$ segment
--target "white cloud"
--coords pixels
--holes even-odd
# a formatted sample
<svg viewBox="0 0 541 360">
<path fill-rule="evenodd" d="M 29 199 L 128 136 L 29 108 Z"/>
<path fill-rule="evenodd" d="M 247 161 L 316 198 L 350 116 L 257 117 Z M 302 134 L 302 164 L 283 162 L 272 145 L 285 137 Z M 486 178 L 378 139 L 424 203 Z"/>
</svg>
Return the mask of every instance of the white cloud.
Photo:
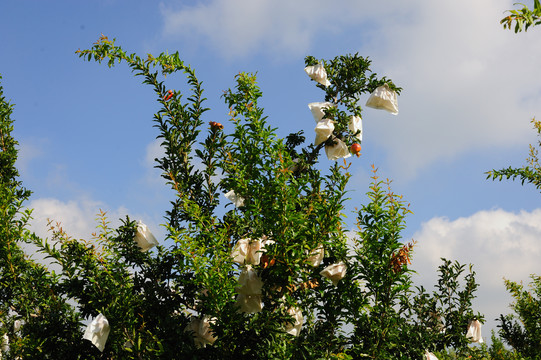
<svg viewBox="0 0 541 360">
<path fill-rule="evenodd" d="M 161 6 L 165 24 L 164 29 L 164 34 L 170 36 L 180 36 L 185 39 L 193 38 L 197 43 L 208 43 L 227 57 L 241 57 L 253 52 L 258 52 L 265 48 L 283 51 L 285 49 L 289 50 L 302 51 L 307 48 L 309 32 L 302 30 L 310 20 L 303 16 L 298 16 L 299 7 L 295 5 L 287 6 L 288 2 L 280 1 L 218 0 L 208 3 L 202 3 L 189 7 L 184 7 L 176 11 L 165 5 Z M 287 16 L 284 10 L 285 5 L 294 13 Z M 303 44 L 301 49 L 294 47 L 299 44 Z M 279 10 L 284 16 L 276 16 Z M 289 21 L 293 17 L 295 21 Z"/>
<path fill-rule="evenodd" d="M 95 232 L 99 233 L 97 226 L 101 223 L 97 220 L 100 209 L 107 212 L 106 217 L 109 222 L 109 227 L 113 229 L 121 225 L 120 219 L 125 219 L 127 214 L 133 220 L 142 220 L 159 240 L 161 243 L 165 231 L 154 219 L 144 215 L 131 213 L 128 209 L 121 207 L 114 210 L 107 210 L 107 205 L 101 202 L 85 198 L 66 202 L 53 198 L 41 198 L 30 201 L 28 208 L 33 209 L 30 225 L 30 230 L 36 233 L 42 240 L 46 238 L 50 239 L 52 234 L 49 231 L 50 226 L 47 226 L 49 219 L 53 221 L 51 225 L 59 224 L 69 237 L 79 239 L 92 240 Z M 37 248 L 32 245 L 24 244 L 23 249 L 36 260 L 47 264 L 42 254 L 37 254 Z"/>
<path fill-rule="evenodd" d="M 402 176 L 414 176 L 417 170 L 433 162 L 483 147 L 504 148 L 519 144 L 526 145 L 531 133 L 529 119 L 540 112 L 541 89 L 537 80 L 541 74 L 541 69 L 536 61 L 541 55 L 541 47 L 535 39 L 539 35 L 531 33 L 516 35 L 502 29 L 498 19 L 503 18 L 503 10 L 511 6 L 507 1 L 480 0 L 474 3 L 462 0 L 447 3 L 420 1 L 416 21 L 409 24 L 390 24 L 383 45 L 366 50 L 377 58 L 377 66 L 404 88 L 403 95 L 399 98 L 400 112 L 398 118 L 390 120 L 367 110 L 366 118 L 376 116 L 382 119 L 377 137 L 383 147 L 389 150 L 392 164 Z"/>
<path fill-rule="evenodd" d="M 59 222 L 64 230 L 69 236 L 80 239 L 90 239 L 92 233 L 96 232 L 96 227 L 98 223 L 96 219 L 99 213 L 100 209 L 106 209 L 106 205 L 100 202 L 88 199 L 72 200 L 65 202 L 52 198 L 41 198 L 30 201 L 29 208 L 33 208 L 33 219 L 31 223 L 31 229 L 42 238 L 47 237 L 51 237 L 47 230 L 48 219 L 53 220 L 52 224 Z M 128 209 L 120 208 L 106 215 L 113 226 L 118 225 L 118 218 L 126 215 Z"/>
<path fill-rule="evenodd" d="M 372 128 L 367 132 L 388 156 L 389 164 L 401 178 L 415 178 L 419 170 L 433 163 L 483 148 L 497 149 L 526 144 L 532 139 L 529 119 L 541 112 L 541 87 L 537 80 L 541 75 L 537 59 L 541 58 L 541 44 L 537 41 L 538 29 L 517 35 L 502 29 L 499 21 L 513 4 L 506 0 L 479 0 L 474 3 L 464 0 L 443 3 L 426 0 L 414 0 L 404 3 L 343 1 L 333 3 L 326 1 L 289 1 L 214 0 L 176 9 L 162 4 L 165 37 L 183 38 L 188 43 L 203 44 L 229 58 L 239 59 L 260 54 L 285 58 L 295 58 L 319 50 L 318 37 L 334 38 L 333 49 L 357 50 L 373 59 L 373 69 L 392 78 L 405 91 L 399 98 L 400 113 L 397 118 L 368 108 L 365 114 L 365 126 Z"/>
<path fill-rule="evenodd" d="M 491 286 L 502 286 L 501 280 L 504 276 L 511 279 L 525 279 L 532 273 L 539 271 L 539 259 L 541 255 L 541 247 L 539 241 L 541 237 L 541 208 L 530 212 L 511 213 L 500 209 L 486 211 L 480 211 L 468 217 L 459 218 L 453 221 L 440 217 L 434 218 L 423 224 L 421 229 L 413 237 L 419 241 L 415 255 L 416 259 L 434 268 L 439 262 L 440 257 L 460 260 L 461 262 L 474 263 L 478 269 L 479 276 L 483 278 L 485 284 Z"/>
<path fill-rule="evenodd" d="M 225 58 L 239 58 L 260 53 L 277 57 L 303 55 L 317 43 L 317 35 L 327 33 L 339 35 L 347 24 L 357 24 L 363 20 L 376 18 L 396 9 L 382 6 L 366 5 L 354 0 L 346 0 L 339 2 L 304 0 L 293 1 L 283 0 L 215 0 L 190 6 L 182 6 L 179 10 L 161 3 L 161 11 L 164 21 L 163 34 L 168 37 L 181 38 L 192 43 L 204 44 L 219 51 Z M 399 8 L 405 7 L 398 4 Z"/>
<path fill-rule="evenodd" d="M 95 232 L 97 223 L 95 220 L 99 211 L 100 203 L 88 199 L 75 201 L 75 200 L 65 202 L 52 198 L 42 198 L 33 200 L 29 203 L 28 208 L 33 209 L 29 229 L 42 239 L 51 239 L 52 235 L 50 228 L 57 225 L 60 226 L 67 235 L 74 238 L 90 240 L 92 238 L 91 234 Z M 25 252 L 35 260 L 47 266 L 56 271 L 61 269 L 57 266 L 51 266 L 50 260 L 45 259 L 45 254 L 38 252 L 38 247 L 32 244 L 20 244 Z"/>
<path fill-rule="evenodd" d="M 441 217 L 434 218 L 424 224 L 413 236 L 418 242 L 415 249 L 412 267 L 420 274 L 415 281 L 429 289 L 437 282 L 437 268 L 441 263 L 441 257 L 464 264 L 474 264 L 473 269 L 476 273 L 476 279 L 480 286 L 477 293 L 478 297 L 475 302 L 475 310 L 485 314 L 488 328 L 495 328 L 495 319 L 501 314 L 509 313 L 508 306 L 512 299 L 505 289 L 503 278 L 515 281 L 529 282 L 529 276 L 533 273 L 541 273 L 539 266 L 541 230 L 541 208 L 530 212 L 522 211 L 516 214 L 499 209 L 485 211 L 480 211 L 468 217 L 464 217 L 453 220 Z M 490 332 L 486 331 L 485 337 L 490 336 Z"/>
</svg>

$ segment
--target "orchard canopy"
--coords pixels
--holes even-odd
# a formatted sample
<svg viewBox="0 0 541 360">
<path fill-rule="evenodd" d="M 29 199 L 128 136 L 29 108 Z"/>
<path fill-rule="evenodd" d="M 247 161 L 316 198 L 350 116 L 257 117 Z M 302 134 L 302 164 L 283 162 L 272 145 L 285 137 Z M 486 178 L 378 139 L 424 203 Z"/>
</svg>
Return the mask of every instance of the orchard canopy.
<svg viewBox="0 0 541 360">
<path fill-rule="evenodd" d="M 91 49 L 76 51 L 81 58 L 114 66 L 127 63 L 136 77 L 151 88 L 159 107 L 152 124 L 158 129 L 164 156 L 155 160 L 166 183 L 174 192 L 170 208 L 164 215 L 167 237 L 156 239 L 149 228 L 137 219 L 125 218 L 119 228 L 111 228 L 105 212 L 99 213 L 95 238 L 75 240 L 54 224 L 50 238 L 40 238 L 27 229 L 32 212 L 23 206 L 31 192 L 23 187 L 16 168 L 17 142 L 11 137 L 13 106 L 0 92 L 0 223 L 0 314 L 3 358 L 24 359 L 433 359 L 450 350 L 463 357 L 474 356 L 481 350 L 470 343 L 482 341 L 480 327 L 484 317 L 471 308 L 477 286 L 472 268 L 443 258 L 434 292 L 412 285 L 410 265 L 416 242 L 400 238 L 409 209 L 402 197 L 393 193 L 388 180 L 379 179 L 375 165 L 366 204 L 357 204 L 355 229 L 346 228 L 344 217 L 350 161 L 358 161 L 361 151 L 363 105 L 398 114 L 397 97 L 402 89 L 387 78 L 370 71 L 371 61 L 355 53 L 328 60 L 305 57 L 307 79 L 321 90 L 321 98 L 307 105 L 315 121 L 282 139 L 278 137 L 258 102 L 262 95 L 254 74 L 240 73 L 235 76 L 236 85 L 222 94 L 225 102 L 222 119 L 207 119 L 203 88 L 193 68 L 183 62 L 178 54 L 140 57 L 127 52 L 103 35 Z M 31 259 L 22 250 L 27 243 L 37 246 L 49 262 L 49 268 Z M 334 160 L 328 169 L 321 168 L 320 156 Z M 181 93 L 179 81 L 186 80 L 187 90 Z"/>
</svg>

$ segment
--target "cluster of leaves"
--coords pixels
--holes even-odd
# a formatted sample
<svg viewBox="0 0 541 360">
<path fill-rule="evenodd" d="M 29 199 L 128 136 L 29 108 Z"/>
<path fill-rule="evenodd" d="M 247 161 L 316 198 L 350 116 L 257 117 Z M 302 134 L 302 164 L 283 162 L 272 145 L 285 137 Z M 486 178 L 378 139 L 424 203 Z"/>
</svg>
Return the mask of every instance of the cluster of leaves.
<svg viewBox="0 0 541 360">
<path fill-rule="evenodd" d="M 32 212 L 23 208 L 23 203 L 30 197 L 30 191 L 24 188 L 18 178 L 19 174 L 15 166 L 17 155 L 17 142 L 11 135 L 13 124 L 11 117 L 13 106 L 7 102 L 3 94 L 3 87 L 0 86 L 0 267 L 0 319 L 2 323 L 0 330 L 0 336 L 10 339 L 10 352 L 14 358 L 18 356 L 37 359 L 48 358 L 50 353 L 61 358 L 69 358 L 74 352 L 86 357 L 88 346 L 81 340 L 79 317 L 62 290 L 60 278 L 41 265 L 27 258 L 21 246 L 21 241 L 29 242 L 39 240 L 26 228 Z M 18 330 L 13 326 L 17 320 L 25 325 Z"/>
<path fill-rule="evenodd" d="M 460 357 L 472 356 L 478 349 L 468 347 L 468 340 L 463 337 L 463 329 L 467 327 L 470 320 L 475 319 L 483 322 L 484 318 L 481 313 L 475 313 L 471 310 L 473 295 L 479 286 L 475 281 L 475 273 L 470 265 L 468 271 L 464 265 L 443 258 L 443 264 L 438 268 L 439 277 L 436 289 L 429 295 L 424 288 L 420 287 L 418 293 L 414 298 L 412 315 L 416 318 L 416 326 L 421 327 L 428 327 L 429 336 L 418 340 L 426 342 L 424 347 L 440 352 L 444 351 L 450 345 Z M 463 280 L 463 288 L 459 287 Z"/>
<path fill-rule="evenodd" d="M 357 54 L 338 56 L 331 60 L 319 60 L 310 55 L 305 58 L 305 66 L 313 66 L 319 64 L 324 64 L 331 85 L 327 86 L 320 84 L 315 85 L 325 92 L 324 100 L 334 105 L 324 110 L 325 118 L 334 121 L 334 136 L 317 146 L 310 146 L 311 154 L 307 159 L 310 163 L 316 158 L 321 148 L 325 146 L 332 146 L 335 137 L 345 142 L 349 147 L 354 143 L 358 142 L 354 134 L 348 131 L 348 124 L 350 120 L 350 116 L 357 116 L 361 117 L 362 110 L 360 99 L 362 95 L 372 93 L 376 88 L 385 84 L 399 95 L 402 89 L 394 84 L 391 80 L 385 77 L 378 78 L 378 75 L 370 71 L 371 60 Z"/>
<path fill-rule="evenodd" d="M 536 188 L 541 190 L 541 167 L 538 156 L 538 149 L 534 146 L 530 144 L 529 149 L 529 155 L 527 159 L 527 165 L 517 168 L 510 166 L 505 169 L 487 171 L 487 179 L 497 180 L 501 181 L 503 178 L 515 180 L 517 178 L 521 180 L 522 184 L 529 183 L 535 186 Z M 538 134 L 541 138 L 541 122 L 533 118 L 531 122 Z M 541 146 L 541 139 L 538 142 L 538 147 Z"/>
<path fill-rule="evenodd" d="M 526 290 L 522 284 L 508 280 L 505 281 L 506 287 L 516 301 L 510 306 L 516 314 L 500 315 L 499 333 L 506 343 L 526 358 L 537 359 L 541 353 L 541 277 L 533 275 L 531 277 L 532 281 L 530 284 L 531 291 Z"/>
<path fill-rule="evenodd" d="M 515 33 L 527 31 L 529 27 L 534 26 L 541 24 L 541 2 L 538 0 L 534 0 L 534 4 L 533 9 L 528 8 L 525 4 L 519 4 L 523 6 L 521 9 L 509 10 L 508 9 L 509 15 L 503 18 L 500 22 L 500 24 L 503 24 L 504 28 L 511 29 L 515 22 L 514 31 Z"/>
<path fill-rule="evenodd" d="M 515 314 L 499 315 L 499 335 L 503 341 L 513 349 L 515 353 L 526 359 L 540 359 L 541 350 L 541 276 L 531 275 L 530 291 L 526 290 L 522 284 L 509 280 L 505 280 L 505 286 L 513 297 L 515 302 L 510 305 Z M 489 171 L 487 178 L 497 179 L 501 181 L 504 177 L 511 180 L 519 179 L 523 185 L 527 183 L 534 185 L 537 189 L 541 189 L 541 167 L 538 156 L 538 149 L 541 145 L 541 140 L 538 140 L 537 146 L 529 144 L 529 155 L 526 160 L 527 164 L 518 168 L 510 166 L 505 169 Z M 533 118 L 531 122 L 539 137 L 541 137 L 541 122 Z"/>
<path fill-rule="evenodd" d="M 507 348 L 500 338 L 496 336 L 492 332 L 490 347 L 485 343 L 481 344 L 479 347 L 471 348 L 468 355 L 460 354 L 454 349 L 448 349 L 445 351 L 435 351 L 434 353 L 439 360 L 460 360 L 464 359 L 473 360 L 526 360 L 531 359 L 523 356 L 515 350 Z"/>
<path fill-rule="evenodd" d="M 156 164 L 175 196 L 166 215 L 167 238 L 155 251 L 141 252 L 134 241 L 137 225 L 127 217 L 118 229 L 111 229 L 104 213 L 99 214 L 99 231 L 90 242 L 71 238 L 56 226 L 50 239 L 39 239 L 25 229 L 31 214 L 20 207 L 29 194 L 15 178 L 16 143 L 11 137 L 11 107 L 2 96 L 1 159 L 2 182 L 1 245 L 0 336 L 18 319 L 25 321 L 20 331 L 7 330 L 10 343 L 9 357 L 136 359 L 219 359 L 234 358 L 267 359 L 375 358 L 420 359 L 425 350 L 441 350 L 451 347 L 461 354 L 468 354 L 467 320 L 483 317 L 470 308 L 477 285 L 471 270 L 465 275 L 463 265 L 444 260 L 436 292 L 428 295 L 424 289 L 414 290 L 411 282 L 410 257 L 415 243 L 404 244 L 401 238 L 409 208 L 390 188 L 390 182 L 379 179 L 375 169 L 368 202 L 357 213 L 358 231 L 349 236 L 343 221 L 349 164 L 334 162 L 327 172 L 317 169 L 320 146 L 305 145 L 301 131 L 280 140 L 257 103 L 262 95 L 253 74 L 238 73 L 235 87 L 223 93 L 231 121 L 224 125 L 211 120 L 205 130 L 203 118 L 205 111 L 202 87 L 192 68 L 184 64 L 178 54 L 141 57 L 125 52 L 103 35 L 90 50 L 77 51 L 82 58 L 112 65 L 124 62 L 153 89 L 161 107 L 153 119 L 166 154 Z M 324 64 L 332 86 L 316 85 L 325 91 L 325 99 L 335 104 L 325 115 L 336 122 L 335 135 L 347 143 L 355 141 L 346 124 L 350 115 L 362 115 L 358 97 L 385 83 L 396 92 L 401 91 L 390 80 L 369 72 L 370 60 L 354 54 L 327 61 L 306 57 L 306 65 Z M 265 260 L 251 266 L 262 281 L 262 311 L 250 314 L 240 311 L 236 299 L 240 266 L 232 261 L 231 250 L 242 239 L 273 239 L 265 248 Z M 111 331 L 103 353 L 82 337 L 82 326 L 101 312 L 109 321 Z M 193 318 L 210 318 L 215 342 L 205 347 L 198 346 L 191 332 L 186 330 Z M 22 240 L 38 246 L 60 271 L 50 271 L 26 258 L 20 246 Z M 190 95 L 185 99 L 180 91 L 166 88 L 164 77 L 179 72 L 186 76 Z M 325 267 L 339 263 L 347 265 L 346 275 L 335 285 L 320 274 Z M 293 308 L 301 310 L 305 321 L 297 337 L 284 331 L 285 325 L 294 322 L 288 310 Z M 243 202 L 236 207 L 220 204 L 221 194 L 232 190 Z M 316 267 L 308 262 L 309 254 L 319 247 L 324 248 L 324 259 Z"/>
<path fill-rule="evenodd" d="M 500 315 L 499 334 L 503 341 L 513 348 L 515 352 L 528 359 L 540 359 L 541 347 L 541 298 L 541 278 L 532 274 L 530 286 L 533 292 L 525 290 L 521 283 L 505 280 L 506 287 L 516 301 L 510 306 L 516 314 Z M 529 183 L 541 190 L 541 167 L 538 156 L 538 149 L 541 145 L 540 139 L 536 147 L 530 144 L 529 155 L 526 160 L 528 164 L 518 168 L 510 166 L 505 169 L 487 171 L 487 178 L 502 180 L 504 178 L 514 180 L 518 178 L 522 184 Z M 528 30 L 529 26 L 536 26 L 541 24 L 541 4 L 540 0 L 534 0 L 533 10 L 524 5 L 522 9 L 509 11 L 510 15 L 502 19 L 500 23 L 507 29 L 511 29 L 513 22 L 515 22 L 514 33 Z M 541 136 L 541 122 L 533 118 L 531 121 L 538 135 Z"/>
</svg>

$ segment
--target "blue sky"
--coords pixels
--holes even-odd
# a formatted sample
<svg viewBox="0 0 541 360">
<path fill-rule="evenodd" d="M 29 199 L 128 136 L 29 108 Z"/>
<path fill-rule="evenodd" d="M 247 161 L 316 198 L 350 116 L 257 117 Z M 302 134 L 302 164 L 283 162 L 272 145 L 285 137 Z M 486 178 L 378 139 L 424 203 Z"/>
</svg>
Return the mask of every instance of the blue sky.
<svg viewBox="0 0 541 360">
<path fill-rule="evenodd" d="M 0 3 L 0 71 L 5 94 L 15 105 L 15 135 L 20 143 L 19 166 L 23 183 L 34 192 L 28 207 L 34 208 L 34 231 L 45 236 L 45 218 L 55 218 L 72 236 L 88 238 L 95 226 L 94 217 L 100 208 L 107 211 L 112 220 L 129 215 L 148 224 L 157 235 L 163 235 L 160 225 L 171 195 L 153 168 L 152 160 L 159 152 L 151 117 L 158 108 L 153 91 L 131 75 L 126 65 L 113 68 L 83 61 L 75 55 L 75 50 L 89 48 L 102 33 L 116 40 L 125 50 L 141 54 L 179 51 L 182 59 L 193 66 L 205 86 L 208 106 L 207 120 L 226 123 L 227 109 L 219 95 L 234 84 L 233 76 L 240 71 L 257 72 L 266 114 L 280 136 L 303 129 L 310 139 L 314 125 L 307 103 L 322 100 L 322 95 L 303 71 L 305 55 L 326 58 L 357 52 L 372 59 L 372 69 L 381 76 L 387 76 L 404 89 L 399 99 L 399 116 L 372 109 L 363 111 L 363 157 L 352 159 L 351 201 L 348 211 L 359 205 L 368 189 L 371 163 L 379 167 L 379 176 L 393 178 L 393 189 L 411 203 L 413 215 L 409 216 L 404 238 L 418 240 L 414 261 L 418 284 L 433 285 L 440 256 L 474 264 L 480 286 L 476 308 L 487 316 L 487 327 L 491 329 L 498 314 L 507 311 L 508 298 L 501 277 L 527 282 L 530 273 L 541 273 L 538 260 L 541 253 L 541 210 L 538 190 L 518 183 L 486 181 L 484 173 L 491 169 L 523 164 L 528 152 L 528 144 L 537 141 L 529 119 L 541 113 L 541 48 L 539 28 L 517 35 L 502 29 L 499 22 L 513 1 L 479 0 L 384 2 L 299 0 L 294 2 L 283 0 L 132 1 L 98 0 L 90 2 L 58 1 L 13 1 Z M 169 88 L 182 89 L 184 84 L 182 76 L 167 78 Z M 331 163 L 324 158 L 320 164 L 325 168 Z"/>
</svg>

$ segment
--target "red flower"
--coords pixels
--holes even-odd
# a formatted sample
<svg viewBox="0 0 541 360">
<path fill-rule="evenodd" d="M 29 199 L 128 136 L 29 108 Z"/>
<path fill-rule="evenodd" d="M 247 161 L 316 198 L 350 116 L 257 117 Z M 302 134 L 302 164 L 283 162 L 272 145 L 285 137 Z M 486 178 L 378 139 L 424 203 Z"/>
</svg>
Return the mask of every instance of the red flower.
<svg viewBox="0 0 541 360">
<path fill-rule="evenodd" d="M 165 100 L 163 101 L 167 101 L 170 100 L 173 96 L 174 94 L 172 90 L 169 90 L 167 94 L 168 95 L 165 95 L 163 99 Z"/>
</svg>

